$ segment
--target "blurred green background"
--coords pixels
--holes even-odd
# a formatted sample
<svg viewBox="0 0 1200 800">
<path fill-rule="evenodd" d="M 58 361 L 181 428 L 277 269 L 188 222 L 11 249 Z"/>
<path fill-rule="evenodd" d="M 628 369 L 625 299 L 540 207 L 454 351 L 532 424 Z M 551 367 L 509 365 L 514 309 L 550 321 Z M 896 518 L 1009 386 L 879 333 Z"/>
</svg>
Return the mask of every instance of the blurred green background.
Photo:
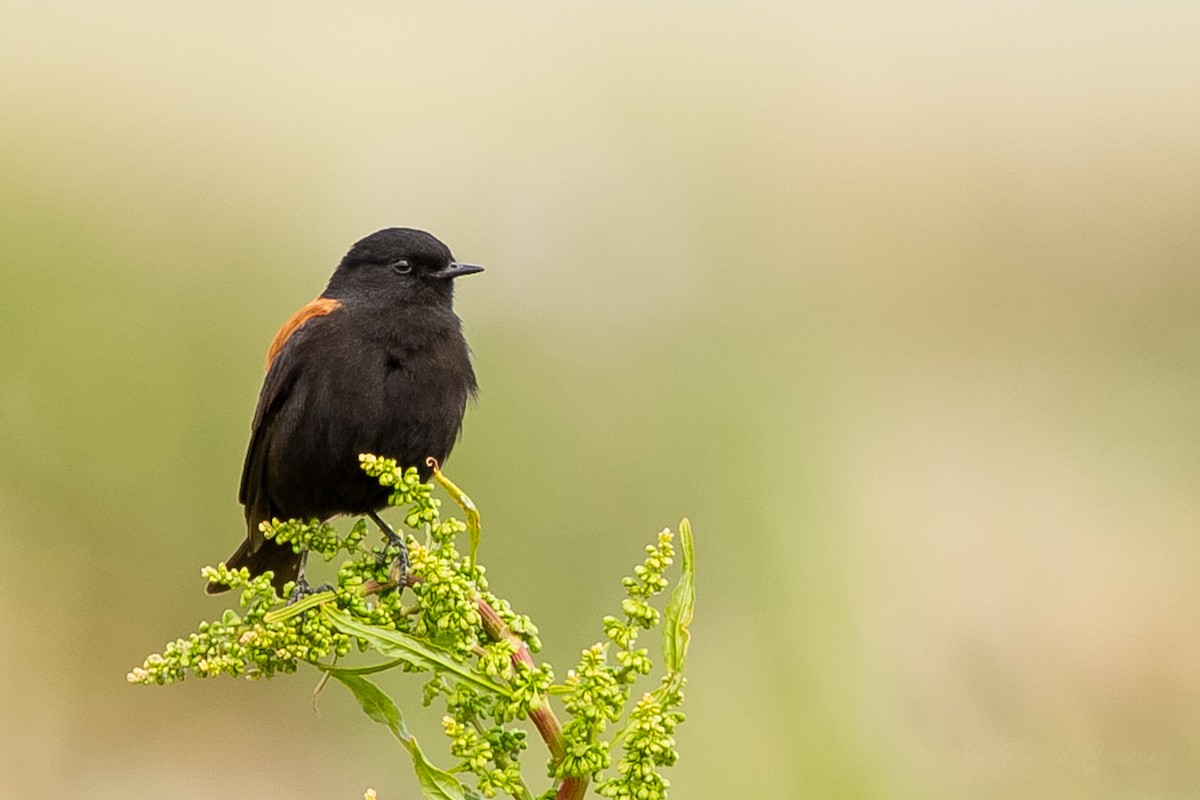
<svg viewBox="0 0 1200 800">
<path fill-rule="evenodd" d="M 496 588 L 541 624 L 547 658 L 565 670 L 619 599 L 618 581 L 657 530 L 690 515 L 699 537 L 699 603 L 674 798 L 1194 798 L 1200 790 L 1200 414 L 1200 7 L 1189 3 L 653 3 L 582 4 L 36 3 L 8 0 L 0 19 L 0 797 L 357 798 L 370 785 L 386 800 L 416 796 L 407 757 L 334 686 L 310 709 L 311 672 L 275 682 L 194 681 L 160 690 L 127 687 L 125 671 L 224 606 L 201 592 L 200 566 L 227 556 L 243 533 L 236 489 L 266 347 L 279 323 L 316 293 L 354 240 L 389 224 L 427 228 L 488 272 L 460 283 L 457 304 L 475 352 L 482 392 L 447 471 L 484 509 L 483 557 Z M 436 716 L 416 709 L 417 683 L 392 682 L 432 752 L 441 752 Z"/>
</svg>

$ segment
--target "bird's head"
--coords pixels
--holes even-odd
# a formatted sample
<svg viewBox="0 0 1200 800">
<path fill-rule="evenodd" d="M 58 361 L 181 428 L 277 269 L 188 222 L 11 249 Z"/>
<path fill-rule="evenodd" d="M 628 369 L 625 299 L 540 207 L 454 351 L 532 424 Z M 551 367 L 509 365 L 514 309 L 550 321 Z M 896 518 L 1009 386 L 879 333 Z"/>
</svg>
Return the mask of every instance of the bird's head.
<svg viewBox="0 0 1200 800">
<path fill-rule="evenodd" d="M 449 248 L 442 242 L 427 232 L 408 228 L 388 228 L 376 232 L 355 243 L 338 266 L 326 291 L 326 296 L 341 298 L 354 293 L 364 292 L 404 303 L 441 303 L 450 301 L 453 294 L 453 281 L 457 277 L 483 271 L 482 267 L 456 262 Z"/>
</svg>

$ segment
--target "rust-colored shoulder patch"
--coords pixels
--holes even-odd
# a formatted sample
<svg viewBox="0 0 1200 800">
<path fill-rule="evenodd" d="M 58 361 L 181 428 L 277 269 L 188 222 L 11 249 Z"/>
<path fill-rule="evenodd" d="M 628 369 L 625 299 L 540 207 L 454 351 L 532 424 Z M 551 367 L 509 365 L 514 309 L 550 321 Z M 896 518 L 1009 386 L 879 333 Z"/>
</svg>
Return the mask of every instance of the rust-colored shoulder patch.
<svg viewBox="0 0 1200 800">
<path fill-rule="evenodd" d="M 318 298 L 301 308 L 288 319 L 277 332 L 269 348 L 264 369 L 269 370 L 272 363 L 291 335 L 309 320 L 315 317 L 326 315 L 341 307 L 341 303 L 334 299 L 322 297 Z"/>
</svg>

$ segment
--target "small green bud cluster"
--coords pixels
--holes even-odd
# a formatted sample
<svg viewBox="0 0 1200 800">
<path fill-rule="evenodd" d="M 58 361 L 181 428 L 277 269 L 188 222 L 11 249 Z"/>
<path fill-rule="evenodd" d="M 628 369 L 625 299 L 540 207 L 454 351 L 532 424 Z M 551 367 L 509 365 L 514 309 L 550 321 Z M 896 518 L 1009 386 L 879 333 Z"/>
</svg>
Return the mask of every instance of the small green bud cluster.
<svg viewBox="0 0 1200 800">
<path fill-rule="evenodd" d="M 395 554 L 390 547 L 384 545 L 375 547 L 361 557 L 344 562 L 339 569 L 336 580 L 338 596 L 336 605 L 360 621 L 374 626 L 397 630 L 408 630 L 407 617 L 409 610 L 403 606 L 401 592 L 391 591 L 366 592 L 369 586 L 379 587 L 394 585 L 392 566 Z M 362 528 L 367 530 L 364 522 Z"/>
<path fill-rule="evenodd" d="M 450 739 L 451 753 L 460 760 L 455 770 L 475 775 L 480 792 L 490 798 L 498 792 L 521 796 L 522 783 L 517 758 L 527 745 L 525 731 L 504 726 L 517 719 L 527 718 L 531 711 L 539 707 L 552 680 L 552 674 L 548 666 L 534 669 L 523 663 L 513 666 L 514 645 L 505 643 L 494 643 L 484 647 L 476 664 L 476 669 L 492 678 L 498 679 L 512 690 L 511 696 L 480 692 L 460 682 L 449 682 L 439 675 L 425 685 L 424 704 L 429 705 L 436 696 L 444 696 L 447 714 L 443 719 L 443 730 Z"/>
<path fill-rule="evenodd" d="M 127 676 L 129 683 L 163 685 L 182 680 L 189 672 L 200 677 L 211 677 L 223 674 L 256 678 L 294 672 L 300 661 L 314 662 L 333 656 L 346 655 L 351 649 L 350 638 L 334 629 L 316 615 L 298 615 L 279 621 L 269 621 L 266 614 L 280 602 L 271 584 L 271 572 L 251 578 L 247 569 L 230 570 L 223 564 L 216 568 L 208 567 L 202 572 L 212 582 L 219 582 L 242 590 L 240 601 L 244 613 L 240 615 L 232 609 L 226 610 L 218 621 L 204 622 L 186 639 L 178 639 L 166 645 L 162 654 L 150 655 L 141 667 L 133 669 Z"/>
<path fill-rule="evenodd" d="M 623 744 L 623 756 L 617 766 L 618 775 L 601 783 L 597 790 L 602 796 L 622 800 L 664 800 L 670 782 L 660 774 L 658 767 L 674 765 L 678 758 L 674 736 L 675 729 L 684 719 L 684 714 L 674 710 L 682 701 L 682 677 L 675 681 L 669 676 L 658 692 L 648 692 L 638 701 L 630 715 L 630 728 Z"/>
<path fill-rule="evenodd" d="M 395 459 L 379 457 L 371 454 L 361 454 L 359 458 L 361 469 L 369 476 L 377 479 L 381 485 L 392 490 L 388 503 L 393 506 L 410 506 L 405 518 L 405 525 L 414 529 L 420 529 L 436 522 L 441 501 L 432 497 L 433 484 L 429 483 L 422 483 L 418 472 L 413 466 L 404 471 L 400 469 Z"/>
<path fill-rule="evenodd" d="M 630 650 L 637 637 L 637 628 L 648 630 L 657 625 L 661 618 L 660 612 L 650 604 L 650 600 L 664 590 L 669 585 L 664 573 L 673 564 L 675 553 L 673 544 L 674 534 L 667 528 L 659 533 L 657 543 L 646 547 L 647 555 L 643 563 L 635 567 L 632 575 L 621 580 L 627 595 L 621 605 L 626 617 L 624 623 L 610 616 L 604 619 L 605 634 L 623 650 Z"/>
<path fill-rule="evenodd" d="M 460 760 L 455 770 L 476 775 L 479 791 L 489 798 L 500 792 L 520 797 L 523 786 L 517 759 L 527 745 L 525 731 L 504 726 L 519 718 L 527 718 L 531 711 L 540 707 L 553 676 L 548 666 L 533 669 L 523 662 L 514 667 L 510 663 L 508 669 L 496 670 L 493 677 L 505 676 L 505 682 L 513 691 L 512 697 L 484 694 L 457 682 L 452 686 L 441 679 L 426 686 L 426 703 L 439 693 L 445 695 L 447 715 L 443 719 L 443 730 L 450 740 L 451 754 Z"/>
<path fill-rule="evenodd" d="M 553 671 L 551 666 L 545 663 L 532 667 L 525 663 L 518 663 L 515 668 L 513 676 L 509 683 L 513 693 L 511 700 L 500 698 L 497 702 L 493 715 L 497 721 L 508 721 L 527 718 L 530 712 L 542 708 L 548 691 L 553 681 Z"/>
<path fill-rule="evenodd" d="M 616 655 L 618 666 L 609 665 L 607 657 L 609 644 L 596 644 L 584 651 L 576 668 L 568 673 L 566 681 L 567 694 L 564 703 L 572 718 L 564 725 L 563 734 L 566 741 L 566 756 L 553 768 L 557 777 L 579 777 L 593 775 L 611 765 L 610 743 L 600 739 L 608 725 L 619 720 L 629 699 L 630 686 L 637 678 L 650 672 L 653 665 L 645 648 L 635 649 L 639 630 L 652 628 L 660 622 L 661 614 L 649 602 L 669 585 L 663 574 L 674 560 L 673 533 L 664 529 L 658 536 L 657 544 L 646 547 L 646 557 L 622 583 L 627 593 L 622 605 L 624 619 L 608 616 L 603 619 L 604 634 L 619 648 Z"/>
<path fill-rule="evenodd" d="M 538 634 L 538 628 L 527 615 L 518 614 L 513 611 L 508 601 L 497 597 L 489 591 L 483 590 L 480 597 L 490 605 L 507 625 L 510 630 L 527 645 L 531 653 L 538 653 L 542 648 L 542 644 Z M 477 568 L 482 576 L 484 568 L 479 565 Z"/>
<path fill-rule="evenodd" d="M 525 749 L 524 733 L 520 731 L 506 731 L 498 726 L 485 730 L 480 726 L 463 723 L 450 715 L 442 719 L 444 733 L 450 738 L 450 750 L 452 755 L 460 760 L 461 769 L 476 775 L 480 792 L 486 797 L 493 797 L 499 792 L 519 797 L 523 787 L 519 764 L 516 760 L 521 750 Z"/>
<path fill-rule="evenodd" d="M 569 672 L 565 683 L 568 691 L 563 703 L 572 717 L 564 726 L 563 733 L 567 752 L 554 769 L 556 777 L 582 777 L 592 775 L 608 767 L 611 762 L 608 742 L 599 741 L 599 737 L 609 723 L 618 720 L 627 699 L 627 690 L 619 684 L 606 657 L 607 646 L 598 643 L 583 651 L 578 666 Z"/>
<path fill-rule="evenodd" d="M 365 525 L 355 538 L 353 534 L 344 540 L 340 537 L 333 525 L 314 519 L 307 521 L 293 519 L 285 520 L 274 518 L 259 525 L 260 530 L 268 539 L 273 539 L 280 544 L 290 544 L 295 552 L 307 551 L 321 555 L 327 561 L 332 560 L 341 550 L 353 553 L 365 534 Z"/>
<path fill-rule="evenodd" d="M 427 638 L 452 651 L 459 660 L 465 660 L 479 644 L 482 633 L 482 621 L 475 600 L 477 593 L 474 580 L 462 570 L 462 562 L 451 543 L 427 547 L 411 540 L 409 552 L 410 572 L 414 577 L 413 591 L 421 611 L 408 630 L 414 635 Z"/>
</svg>

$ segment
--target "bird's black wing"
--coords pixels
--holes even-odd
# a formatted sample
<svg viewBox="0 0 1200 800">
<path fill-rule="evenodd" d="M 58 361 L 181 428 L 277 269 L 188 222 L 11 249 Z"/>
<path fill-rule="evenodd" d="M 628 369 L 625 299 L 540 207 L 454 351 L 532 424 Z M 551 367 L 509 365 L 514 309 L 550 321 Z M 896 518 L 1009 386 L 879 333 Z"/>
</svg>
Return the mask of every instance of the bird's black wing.
<svg viewBox="0 0 1200 800">
<path fill-rule="evenodd" d="M 258 523 L 273 516 L 267 488 L 268 480 L 267 458 L 272 432 L 277 414 L 290 395 L 301 374 L 303 360 L 300 356 L 304 341 L 320 334 L 328 322 L 324 317 L 342 307 L 337 301 L 321 297 L 304 306 L 285 322 L 276 335 L 268 352 L 267 371 L 251 427 L 251 439 L 248 447 L 239 490 L 239 501 L 244 505 L 249 528 L 248 535 L 252 553 L 262 543 L 262 537 L 257 528 Z"/>
<path fill-rule="evenodd" d="M 244 463 L 238 497 L 244 508 L 247 527 L 246 539 L 226 562 L 229 569 L 248 567 L 254 576 L 269 569 L 275 572 L 274 586 L 278 589 L 298 575 L 299 557 L 289 545 L 279 545 L 267 540 L 259 529 L 260 523 L 277 515 L 270 497 L 268 460 L 276 419 L 303 373 L 302 343 L 313 336 L 319 336 L 326 321 L 323 316 L 337 309 L 337 305 L 314 308 L 319 300 L 302 309 L 284 324 L 271 347 L 268 366 L 251 427 L 251 435 Z M 228 587 L 209 585 L 210 593 L 217 593 Z"/>
<path fill-rule="evenodd" d="M 264 381 L 251 427 L 251 436 L 244 463 L 238 498 L 243 505 L 248 526 L 247 534 L 251 552 L 256 551 L 264 540 L 257 523 L 273 516 L 268 488 L 268 455 L 275 421 L 279 411 L 288 398 L 291 389 L 300 377 L 301 365 L 294 346 L 284 347 L 272 363 Z"/>
</svg>

